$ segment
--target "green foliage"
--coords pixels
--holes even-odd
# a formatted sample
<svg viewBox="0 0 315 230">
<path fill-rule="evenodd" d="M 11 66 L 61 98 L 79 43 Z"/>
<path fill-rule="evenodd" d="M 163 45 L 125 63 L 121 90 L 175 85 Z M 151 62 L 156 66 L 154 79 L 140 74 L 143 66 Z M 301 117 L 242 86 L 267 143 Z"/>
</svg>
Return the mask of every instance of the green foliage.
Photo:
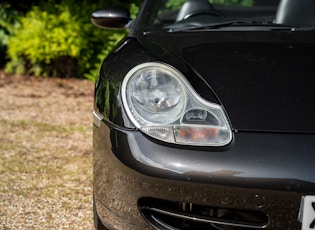
<svg viewBox="0 0 315 230">
<path fill-rule="evenodd" d="M 238 5 L 247 7 L 248 6 L 252 6 L 254 4 L 254 0 L 210 0 L 211 3 L 216 4 L 228 6 L 233 5 Z"/>
<path fill-rule="evenodd" d="M 20 15 L 15 11 L 11 9 L 9 4 L 4 3 L 0 3 L 0 67 L 6 60 L 4 59 L 6 51 L 10 61 L 6 65 L 6 71 L 12 73 L 24 73 L 42 76 L 85 77 L 94 81 L 97 76 L 98 69 L 101 62 L 109 53 L 122 37 L 126 35 L 126 31 L 120 31 L 104 30 L 96 28 L 90 21 L 90 16 L 93 11 L 108 5 L 122 5 L 129 8 L 131 13 L 131 17 L 135 18 L 139 10 L 139 6 L 142 0 L 133 0 L 129 1 L 121 0 L 84 0 L 80 1 L 72 0 L 50 0 L 46 1 L 36 1 L 40 3 L 26 9 L 31 9 L 24 15 Z M 208 1 L 215 4 L 251 6 L 255 0 L 210 0 Z M 169 8 L 178 9 L 185 0 L 171 0 L 167 6 Z"/>
<path fill-rule="evenodd" d="M 0 67 L 2 67 L 4 65 L 5 61 L 6 49 L 6 45 L 8 37 L 8 36 L 3 29 L 0 29 Z"/>
<path fill-rule="evenodd" d="M 34 7 L 26 16 L 20 19 L 21 25 L 14 32 L 8 43 L 8 54 L 11 58 L 11 62 L 8 66 L 12 68 L 16 68 L 15 64 L 16 64 L 23 60 L 30 65 L 26 67 L 29 73 L 36 74 L 41 74 L 44 70 L 45 65 L 49 65 L 56 59 L 63 56 L 69 56 L 70 58 L 74 58 L 79 55 L 80 51 L 79 47 L 83 45 L 81 40 L 77 39 L 80 33 L 80 25 L 74 20 L 72 20 L 69 10 L 61 6 L 56 6 L 56 14 L 51 14 L 46 11 L 42 11 L 38 7 Z M 43 71 L 34 71 L 33 66 L 43 66 Z M 13 73 L 17 71 L 17 69 L 12 69 Z"/>
<path fill-rule="evenodd" d="M 228 6 L 233 5 L 247 6 L 251 6 L 253 5 L 255 0 L 209 0 L 210 3 L 215 4 Z M 187 0 L 169 0 L 166 7 L 169 8 L 176 9 L 180 8 L 180 6 Z"/>
<path fill-rule="evenodd" d="M 93 11 L 106 5 L 107 0 L 100 0 L 96 3 L 93 3 L 89 0 L 84 0 L 79 2 L 74 0 L 61 0 L 59 4 L 55 4 L 55 0 L 51 0 L 34 7 L 24 16 L 19 19 L 20 25 L 14 29 L 8 43 L 8 54 L 10 58 L 10 62 L 6 66 L 6 71 L 13 73 L 26 73 L 35 75 L 50 76 L 75 77 L 80 77 L 84 76 L 90 79 L 95 79 L 100 60 L 107 56 L 110 51 L 125 34 L 125 31 L 111 31 L 98 29 L 90 22 L 90 16 Z M 133 17 L 137 13 L 138 9 L 133 3 L 130 6 Z"/>
<path fill-rule="evenodd" d="M 6 55 L 8 39 L 9 39 L 10 33 L 12 30 L 16 25 L 14 19 L 18 14 L 17 12 L 11 9 L 9 4 L 5 3 L 0 3 L 0 67 L 1 67 L 5 64 L 6 60 Z"/>
<path fill-rule="evenodd" d="M 181 5 L 185 2 L 187 1 L 185 0 L 169 0 L 166 5 L 166 8 L 177 9 L 179 9 Z"/>
<path fill-rule="evenodd" d="M 78 55 L 80 51 L 78 47 L 82 46 L 83 41 L 76 39 L 80 34 L 80 27 L 79 23 L 71 19 L 70 11 L 60 6 L 56 9 L 59 11 L 58 15 L 53 15 L 41 10 L 37 7 L 34 7 L 32 11 L 27 14 L 27 16 L 21 19 L 21 27 L 18 28 L 15 35 L 9 41 L 9 55 L 14 59 L 18 58 L 18 56 L 23 55 L 27 56 L 32 63 L 45 62 L 43 63 L 49 64 L 54 59 L 63 55 L 67 55 L 74 57 Z"/>
<path fill-rule="evenodd" d="M 6 3 L 0 3 L 0 28 L 7 34 L 9 34 L 16 25 L 16 23 L 15 18 L 19 16 L 19 13 L 11 8 L 10 4 Z"/>
<path fill-rule="evenodd" d="M 130 14 L 132 19 L 135 19 L 139 11 L 139 5 L 134 4 L 136 3 L 131 3 L 129 6 Z"/>
</svg>

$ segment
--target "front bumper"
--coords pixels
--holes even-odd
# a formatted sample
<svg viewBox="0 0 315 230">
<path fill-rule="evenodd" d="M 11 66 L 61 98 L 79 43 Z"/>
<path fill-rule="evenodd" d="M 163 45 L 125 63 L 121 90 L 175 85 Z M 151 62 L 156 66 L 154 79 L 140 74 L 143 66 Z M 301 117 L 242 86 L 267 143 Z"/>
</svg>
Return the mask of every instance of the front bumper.
<svg viewBox="0 0 315 230">
<path fill-rule="evenodd" d="M 159 228 L 158 219 L 172 229 L 172 219 L 177 220 L 175 216 L 165 219 L 159 210 L 178 213 L 183 216 L 194 216 L 204 213 L 204 218 L 223 222 L 213 224 L 224 229 L 232 229 L 240 223 L 244 225 L 244 219 L 238 222 L 236 216 L 220 218 L 218 214 L 210 214 L 215 211 L 232 212 L 240 214 L 257 213 L 261 218 L 255 222 L 259 224 L 254 228 L 250 222 L 246 223 L 254 229 L 299 229 L 301 225 L 298 220 L 301 197 L 306 194 L 314 194 L 315 188 L 314 163 L 314 152 L 315 146 L 314 135 L 243 133 L 236 133 L 234 145 L 218 151 L 203 149 L 187 149 L 176 146 L 167 146 L 151 140 L 137 131 L 125 130 L 102 121 L 98 127 L 94 126 L 94 195 L 97 212 L 103 223 L 110 228 L 117 229 L 150 229 Z M 173 204 L 180 206 L 178 210 L 171 209 Z M 184 220 L 182 224 L 184 229 L 185 221 L 190 225 L 188 220 Z"/>
</svg>

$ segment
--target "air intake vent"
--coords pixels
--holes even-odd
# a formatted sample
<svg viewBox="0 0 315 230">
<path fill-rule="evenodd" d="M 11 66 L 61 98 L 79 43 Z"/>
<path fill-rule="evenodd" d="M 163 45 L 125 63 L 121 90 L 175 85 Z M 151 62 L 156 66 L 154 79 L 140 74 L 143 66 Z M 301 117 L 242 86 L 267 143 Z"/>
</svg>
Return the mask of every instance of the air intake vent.
<svg viewBox="0 0 315 230">
<path fill-rule="evenodd" d="M 139 201 L 139 206 L 143 215 L 151 225 L 157 229 L 166 229 L 170 230 L 181 229 L 183 230 L 200 229 L 208 230 L 217 229 L 229 230 L 234 229 L 262 229 L 266 228 L 269 221 L 268 216 L 263 212 L 255 210 L 243 210 L 197 205 L 192 203 L 174 202 L 150 198 L 141 198 Z"/>
</svg>

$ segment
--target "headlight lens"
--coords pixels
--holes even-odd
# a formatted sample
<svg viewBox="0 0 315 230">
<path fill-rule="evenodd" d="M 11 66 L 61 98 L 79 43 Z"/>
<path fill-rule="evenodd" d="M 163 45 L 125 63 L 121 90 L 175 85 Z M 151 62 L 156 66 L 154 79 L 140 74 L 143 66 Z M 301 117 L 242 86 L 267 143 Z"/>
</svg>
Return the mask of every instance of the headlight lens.
<svg viewBox="0 0 315 230">
<path fill-rule="evenodd" d="M 122 84 L 122 98 L 124 106 L 129 118 L 135 126 L 145 133 L 153 137 L 166 142 L 175 143 L 185 145 L 216 146 L 220 146 L 228 144 L 232 138 L 232 133 L 221 106 L 206 101 L 196 94 L 186 79 L 179 71 L 168 65 L 159 63 L 149 62 L 134 67 L 126 76 Z"/>
<path fill-rule="evenodd" d="M 172 75 L 172 73 L 166 70 L 152 69 L 140 69 L 134 73 L 126 89 L 127 98 L 128 102 L 132 107 L 135 118 L 139 121 L 141 125 L 156 124 L 169 124 L 177 120 L 182 113 L 184 108 L 186 97 L 184 89 L 179 80 Z"/>
</svg>

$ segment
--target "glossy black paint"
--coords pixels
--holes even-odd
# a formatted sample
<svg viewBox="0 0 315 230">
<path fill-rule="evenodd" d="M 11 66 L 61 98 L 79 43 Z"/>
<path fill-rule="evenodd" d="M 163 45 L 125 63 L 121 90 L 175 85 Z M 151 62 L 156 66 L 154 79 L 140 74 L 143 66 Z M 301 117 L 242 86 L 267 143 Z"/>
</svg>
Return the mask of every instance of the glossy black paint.
<svg viewBox="0 0 315 230">
<path fill-rule="evenodd" d="M 138 200 L 143 197 L 152 197 L 177 202 L 192 202 L 196 204 L 245 210 L 261 211 L 269 217 L 268 229 L 300 229 L 300 224 L 297 219 L 301 196 L 307 193 L 313 193 L 315 189 L 313 178 L 307 173 L 315 166 L 308 166 L 303 169 L 300 164 L 309 165 L 308 160 L 312 159 L 313 138 L 307 135 L 300 137 L 294 134 L 282 137 L 280 135 L 268 134 L 262 135 L 258 134 L 240 133 L 236 137 L 239 141 L 234 147 L 227 151 L 190 150 L 164 146 L 153 142 L 137 131 L 125 130 L 111 124 L 102 122 L 100 129 L 94 126 L 94 193 L 96 205 L 100 215 L 110 229 L 152 229 L 141 216 L 138 210 Z M 296 154 L 300 156 L 301 148 L 307 159 L 296 160 Z M 292 141 L 292 145 L 287 145 L 288 140 Z M 301 144 L 295 145 L 296 141 Z M 283 153 L 289 151 L 288 155 Z"/>
<path fill-rule="evenodd" d="M 275 190 L 291 191 L 309 193 L 315 191 L 315 179 L 310 173 L 315 166 L 315 162 L 312 161 L 313 157 L 313 150 L 315 146 L 313 135 L 287 134 L 282 135 L 270 133 L 254 133 L 240 132 L 235 134 L 235 142 L 229 148 L 215 149 L 200 149 L 196 148 L 192 149 L 179 148 L 176 146 L 165 146 L 161 143 L 155 142 L 145 136 L 141 133 L 134 131 L 120 130 L 109 124 L 111 132 L 111 143 L 112 153 L 125 165 L 139 173 L 157 178 L 169 179 L 210 184 L 215 184 L 248 188 L 255 188 Z M 301 154 L 303 158 L 298 158 Z"/>
<path fill-rule="evenodd" d="M 123 7 L 115 7 L 111 6 L 113 7 L 109 7 L 93 12 L 91 18 L 92 23 L 101 28 L 122 28 L 131 20 L 129 10 Z"/>
<path fill-rule="evenodd" d="M 300 132 L 315 133 L 315 105 L 312 93 L 314 79 L 315 66 L 313 62 L 315 55 L 315 32 L 293 32 L 287 31 L 239 32 L 206 32 L 194 33 L 193 41 L 189 33 L 172 34 L 164 33 L 151 33 L 138 37 L 138 42 L 134 39 L 129 39 L 119 47 L 119 55 L 113 54 L 110 62 L 119 63 L 117 77 L 112 79 L 115 74 L 114 65 L 105 63 L 102 70 L 105 77 L 106 72 L 110 73 L 109 80 L 118 84 L 129 70 L 136 65 L 144 62 L 170 60 L 166 62 L 181 70 L 195 89 L 203 98 L 215 103 L 220 102 L 224 107 L 231 120 L 232 127 L 236 130 L 267 131 L 280 132 Z M 134 53 L 132 60 L 123 58 L 130 53 Z M 104 94 L 98 98 L 105 98 Z M 197 45 L 194 41 L 198 41 Z"/>
<path fill-rule="evenodd" d="M 193 33 L 193 40 L 190 32 L 174 34 L 162 33 L 157 34 L 148 33 L 145 39 L 140 40 L 146 44 L 151 43 L 164 48 L 179 57 L 192 68 L 205 80 L 215 93 L 218 99 L 224 107 L 231 120 L 232 127 L 237 130 L 268 131 L 311 132 L 315 132 L 315 103 L 312 95 L 315 69 L 313 62 L 315 58 L 315 32 L 303 31 L 294 32 L 286 30 L 280 31 L 226 31 L 214 32 L 210 31 Z M 205 92 L 196 85 L 195 90 L 205 97 Z M 184 75 L 191 81 L 190 76 Z M 153 45 L 149 48 L 154 49 Z"/>
<path fill-rule="evenodd" d="M 93 135 L 94 157 L 94 194 L 96 210 L 104 225 L 110 229 L 154 229 L 143 217 L 138 202 L 143 198 L 150 197 L 179 203 L 184 202 L 202 205 L 262 212 L 268 217 L 267 229 L 300 229 L 301 225 L 297 220 L 302 196 L 308 194 L 315 194 L 314 158 L 315 144 L 315 106 L 313 92 L 315 65 L 315 31 L 301 30 L 239 27 L 233 29 L 194 31 L 171 33 L 164 31 L 148 32 L 141 25 L 141 20 L 150 20 L 150 15 L 145 14 L 146 8 L 152 3 L 145 1 L 139 19 L 133 23 L 134 29 L 115 49 L 103 63 L 95 87 L 95 111 L 104 117 L 98 126 L 94 126 Z M 217 148 L 212 147 L 193 147 L 167 144 L 148 137 L 135 128 L 126 115 L 122 105 L 120 91 L 121 83 L 128 71 L 139 64 L 152 61 L 166 63 L 178 69 L 187 79 L 198 94 L 205 99 L 223 106 L 233 129 L 233 141 L 229 145 Z"/>
<path fill-rule="evenodd" d="M 208 84 L 190 67 L 178 57 L 159 46 L 155 46 L 155 51 L 151 49 L 151 45 L 147 46 L 141 44 L 137 38 L 133 37 L 128 37 L 119 45 L 102 65 L 100 71 L 100 79 L 96 82 L 95 99 L 95 109 L 102 114 L 112 122 L 122 127 L 131 127 L 130 122 L 123 117 L 125 117 L 119 97 L 119 89 L 121 82 L 130 69 L 139 64 L 152 61 L 161 62 L 168 60 L 168 64 L 175 66 L 179 70 L 187 77 L 193 87 L 200 89 L 200 94 L 206 99 L 212 102 L 219 103 L 216 96 L 211 90 Z M 124 58 L 129 56 L 132 54 L 132 58 Z M 201 92 L 207 92 L 204 94 Z"/>
</svg>

